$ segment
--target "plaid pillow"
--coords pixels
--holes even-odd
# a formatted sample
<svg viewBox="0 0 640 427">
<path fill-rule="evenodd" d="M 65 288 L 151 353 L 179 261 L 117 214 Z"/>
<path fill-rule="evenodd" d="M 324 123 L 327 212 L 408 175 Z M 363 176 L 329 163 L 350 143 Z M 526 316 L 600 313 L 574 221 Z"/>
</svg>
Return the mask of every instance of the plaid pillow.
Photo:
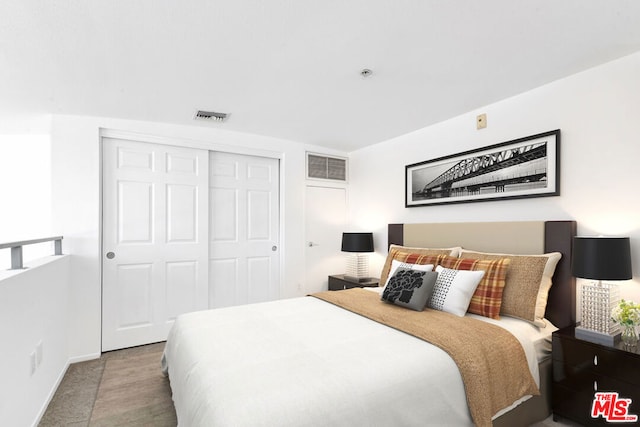
<svg viewBox="0 0 640 427">
<path fill-rule="evenodd" d="M 440 258 L 439 264 L 446 268 L 458 270 L 485 271 L 484 275 L 473 295 L 467 311 L 476 314 L 495 319 L 499 319 L 503 292 L 506 281 L 507 270 L 510 264 L 510 259 L 506 258 L 491 260 L 484 260 L 460 258 L 446 256 Z"/>
<path fill-rule="evenodd" d="M 562 256 L 558 251 L 541 255 L 520 255 L 478 252 L 463 250 L 461 256 L 465 258 L 480 259 L 484 260 L 506 258 L 511 260 L 509 270 L 507 274 L 501 309 L 501 314 L 527 320 L 540 327 L 546 327 L 544 318 L 549 291 L 552 285 L 552 279 L 557 264 Z"/>
<path fill-rule="evenodd" d="M 380 286 L 384 286 L 387 281 L 393 260 L 408 264 L 417 264 L 421 265 L 430 264 L 437 265 L 440 255 L 448 255 L 451 253 L 451 249 L 432 249 L 412 248 L 394 245 L 391 245 L 380 278 Z"/>
</svg>

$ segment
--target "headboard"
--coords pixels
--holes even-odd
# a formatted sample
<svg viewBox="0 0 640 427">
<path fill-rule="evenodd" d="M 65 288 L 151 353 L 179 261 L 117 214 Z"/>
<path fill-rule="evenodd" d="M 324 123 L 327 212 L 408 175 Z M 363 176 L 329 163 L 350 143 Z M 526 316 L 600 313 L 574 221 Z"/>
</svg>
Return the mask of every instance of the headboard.
<svg viewBox="0 0 640 427">
<path fill-rule="evenodd" d="M 388 243 L 413 247 L 444 247 L 461 246 L 467 249 L 488 252 L 495 252 L 519 254 L 539 254 L 551 252 L 560 252 L 562 257 L 556 268 L 551 289 L 549 294 L 545 317 L 559 328 L 575 324 L 576 314 L 576 288 L 575 279 L 571 274 L 571 259 L 572 241 L 576 233 L 577 226 L 575 221 L 524 221 L 518 222 L 439 223 L 409 224 L 388 224 Z"/>
</svg>

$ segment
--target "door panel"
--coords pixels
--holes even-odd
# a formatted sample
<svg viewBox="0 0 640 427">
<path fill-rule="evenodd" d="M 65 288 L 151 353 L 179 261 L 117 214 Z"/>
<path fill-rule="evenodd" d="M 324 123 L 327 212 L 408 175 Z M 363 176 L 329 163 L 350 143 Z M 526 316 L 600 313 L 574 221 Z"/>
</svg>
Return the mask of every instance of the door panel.
<svg viewBox="0 0 640 427">
<path fill-rule="evenodd" d="M 153 268 L 153 264 L 137 264 L 133 265 L 118 265 L 117 278 L 120 285 L 118 299 L 122 304 L 119 308 L 119 314 L 117 328 L 122 329 L 132 327 L 150 325 L 152 322 L 152 310 L 150 297 L 152 285 Z"/>
<path fill-rule="evenodd" d="M 176 316 L 182 313 L 206 308 L 208 297 L 208 163 L 209 159 L 207 150 L 174 147 L 120 139 L 103 138 L 103 351 L 160 341 L 164 340 Z"/>
<path fill-rule="evenodd" d="M 216 284 L 216 286 L 211 285 L 209 296 L 209 307 L 214 307 L 224 301 L 235 301 L 237 292 L 236 285 L 238 281 L 237 274 L 239 268 L 237 259 L 219 259 L 217 260 L 210 260 L 210 271 L 209 276 L 211 284 Z"/>
<path fill-rule="evenodd" d="M 198 176 L 198 163 L 197 159 L 193 156 L 182 156 L 177 154 L 167 153 L 167 173 L 172 174 L 176 173 L 179 174 L 186 174 L 194 176 Z"/>
<path fill-rule="evenodd" d="M 190 261 L 182 262 L 169 262 L 166 264 L 167 296 L 167 316 L 170 320 L 174 320 L 180 314 L 192 311 L 193 307 L 197 305 L 198 273 L 198 266 L 196 262 Z"/>
<path fill-rule="evenodd" d="M 197 239 L 197 205 L 198 191 L 197 186 L 177 185 L 167 185 L 167 225 L 168 223 L 167 235 L 168 242 L 172 243 L 179 242 L 195 242 Z"/>
<path fill-rule="evenodd" d="M 272 240 L 271 231 L 271 222 L 269 217 L 271 209 L 270 203 L 272 195 L 270 192 L 249 190 L 247 193 L 247 210 L 248 222 L 247 239 L 255 241 L 265 240 Z"/>
<path fill-rule="evenodd" d="M 272 283 L 265 283 L 264 277 L 271 277 L 271 269 L 272 261 L 270 256 L 263 257 L 252 257 L 247 259 L 248 302 L 251 303 L 266 301 L 272 299 L 272 291 L 271 287 Z"/>
<path fill-rule="evenodd" d="M 132 182 L 120 181 L 118 184 L 118 210 L 116 219 L 118 226 L 120 244 L 135 243 L 152 243 L 153 207 L 154 184 L 146 182 Z"/>
<path fill-rule="evenodd" d="M 280 270 L 279 231 L 279 161 L 275 159 L 218 152 L 210 152 L 210 199 L 211 203 L 210 230 L 210 295 L 209 306 L 213 308 L 273 300 L 279 297 Z"/>
<path fill-rule="evenodd" d="M 132 147 L 121 147 L 123 146 L 117 148 L 118 162 L 118 169 L 122 170 L 129 169 L 141 169 L 151 171 L 153 170 L 154 160 L 153 162 L 155 152 L 150 151 L 145 148 L 138 150 Z"/>
<path fill-rule="evenodd" d="M 231 241 L 237 241 L 238 237 L 237 235 L 238 227 L 237 221 L 238 215 L 237 209 L 238 205 L 237 195 L 238 191 L 234 188 L 210 188 L 210 200 L 211 206 L 215 206 L 215 210 L 224 214 L 218 215 L 210 215 L 210 233 L 212 242 Z"/>
</svg>

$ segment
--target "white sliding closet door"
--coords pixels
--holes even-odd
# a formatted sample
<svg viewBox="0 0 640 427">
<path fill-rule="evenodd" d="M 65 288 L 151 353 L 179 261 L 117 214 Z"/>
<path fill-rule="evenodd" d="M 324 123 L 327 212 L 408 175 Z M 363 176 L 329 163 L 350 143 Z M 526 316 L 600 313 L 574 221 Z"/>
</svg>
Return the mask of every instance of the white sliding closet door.
<svg viewBox="0 0 640 427">
<path fill-rule="evenodd" d="M 182 313 L 207 308 L 208 292 L 208 151 L 110 138 L 103 138 L 103 288 L 102 350 L 106 351 L 165 340 L 175 317 Z"/>
<path fill-rule="evenodd" d="M 280 266 L 279 227 L 279 160 L 268 158 L 218 152 L 210 152 L 210 169 L 209 174 L 210 190 L 209 197 L 210 201 L 209 290 L 209 307 L 214 308 L 273 300 L 279 298 Z"/>
</svg>

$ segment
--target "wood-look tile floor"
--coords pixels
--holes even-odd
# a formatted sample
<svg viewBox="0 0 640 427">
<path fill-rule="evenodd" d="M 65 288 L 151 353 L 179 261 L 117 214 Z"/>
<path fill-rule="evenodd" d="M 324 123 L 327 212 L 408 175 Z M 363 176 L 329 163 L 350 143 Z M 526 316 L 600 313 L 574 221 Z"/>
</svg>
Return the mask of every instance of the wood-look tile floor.
<svg viewBox="0 0 640 427">
<path fill-rule="evenodd" d="M 43 427 L 60 426 L 175 426 L 177 422 L 168 379 L 161 373 L 160 360 L 165 343 L 158 343 L 149 345 L 105 353 L 99 359 L 75 364 L 70 366 L 46 411 L 39 425 Z"/>
</svg>

